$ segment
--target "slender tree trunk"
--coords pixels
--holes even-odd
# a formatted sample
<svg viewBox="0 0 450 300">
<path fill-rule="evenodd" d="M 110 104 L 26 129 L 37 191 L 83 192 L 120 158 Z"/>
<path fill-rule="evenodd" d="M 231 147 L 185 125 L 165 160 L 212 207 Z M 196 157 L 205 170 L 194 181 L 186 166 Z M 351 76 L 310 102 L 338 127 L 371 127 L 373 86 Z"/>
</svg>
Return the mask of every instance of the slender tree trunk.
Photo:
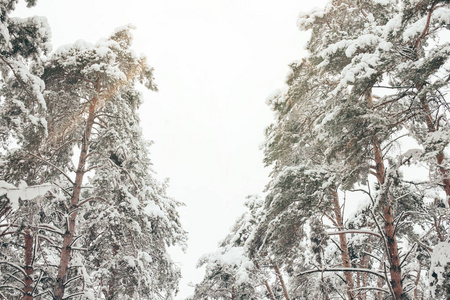
<svg viewBox="0 0 450 300">
<path fill-rule="evenodd" d="M 271 263 L 275 272 L 277 276 L 280 281 L 280 283 L 282 287 L 283 293 L 286 300 L 290 300 L 286 286 L 281 273 L 277 265 L 272 262 L 274 261 L 271 261 Z"/>
<path fill-rule="evenodd" d="M 269 294 L 271 300 L 275 300 L 275 298 L 269 284 L 267 280 L 264 280 L 264 284 Z M 259 271 L 261 270 L 259 265 L 257 261 L 255 259 L 253 262 L 255 266 Z"/>
<path fill-rule="evenodd" d="M 73 185 L 73 193 L 70 202 L 70 209 L 76 208 L 79 202 L 87 158 L 89 147 L 90 138 L 96 113 L 96 105 L 99 98 L 93 98 L 89 106 L 89 111 L 82 140 L 81 152 L 79 158 L 75 181 Z M 62 300 L 64 294 L 65 288 L 64 284 L 67 279 L 68 267 L 70 260 L 73 239 L 75 231 L 77 212 L 77 210 L 69 215 L 68 220 L 68 225 L 64 234 L 63 247 L 62 245 L 60 260 L 57 277 L 54 290 L 54 300 Z"/>
<path fill-rule="evenodd" d="M 378 279 L 377 285 L 379 289 L 380 288 L 381 289 L 383 286 L 383 280 L 380 276 Z M 383 300 L 383 294 L 380 290 L 379 292 L 377 292 L 377 296 L 376 300 Z M 381 274 L 383 267 L 383 266 L 380 262 L 379 270 Z"/>
<path fill-rule="evenodd" d="M 370 259 L 369 255 L 365 254 L 362 259 L 361 264 L 361 268 L 369 269 L 369 263 Z M 363 287 L 367 287 L 368 285 L 368 273 L 365 273 L 361 275 L 363 279 L 362 284 Z M 362 295 L 362 300 L 366 300 L 367 299 L 367 295 L 368 294 L 364 293 Z M 369 247 L 368 251 L 369 253 L 371 252 L 371 248 Z M 371 241 L 371 237 L 369 237 L 369 242 Z"/>
<path fill-rule="evenodd" d="M 268 280 L 264 280 L 264 283 L 267 290 L 269 294 L 271 300 L 275 300 L 275 298 L 267 281 Z"/>
<path fill-rule="evenodd" d="M 388 257 L 390 264 L 390 271 L 391 279 L 390 281 L 394 294 L 396 300 L 404 300 L 403 294 L 402 279 L 399 255 L 395 229 L 392 204 L 389 189 L 381 196 L 385 199 L 382 199 L 383 216 L 385 221 L 384 228 L 384 232 L 386 239 L 388 253 Z M 372 145 L 374 153 L 375 169 L 375 175 L 380 185 L 383 186 L 385 182 L 385 169 L 381 147 L 381 143 L 375 135 L 372 141 Z M 371 92 L 367 96 L 369 107 L 373 108 L 373 104 Z"/>
<path fill-rule="evenodd" d="M 33 258 L 33 237 L 29 228 L 24 231 L 25 253 L 25 265 L 24 269 L 26 274 L 24 280 L 25 285 L 24 288 L 24 293 L 23 300 L 33 300 L 32 292 L 33 290 L 33 280 L 32 276 L 34 271 L 33 268 L 32 264 Z"/>
<path fill-rule="evenodd" d="M 357 272 L 356 275 L 356 288 L 362 287 L 361 286 L 361 282 L 360 280 L 361 272 Z M 361 293 L 358 293 L 357 298 L 358 300 L 362 300 L 362 296 Z"/>
<path fill-rule="evenodd" d="M 421 271 L 421 265 L 419 261 L 419 268 L 415 282 L 414 295 L 414 300 L 419 300 L 418 295 L 418 286 L 420 281 Z"/>
<path fill-rule="evenodd" d="M 344 267 L 348 268 L 352 267 L 350 258 L 349 254 L 348 245 L 345 232 L 338 235 L 339 236 L 341 251 L 342 263 Z M 332 189 L 333 201 L 333 208 L 337 225 L 339 226 L 340 231 L 344 230 L 343 219 L 339 202 L 339 196 L 335 188 Z M 354 293 L 352 291 L 354 288 L 353 277 L 351 273 L 346 271 L 344 274 L 347 284 L 347 295 L 349 300 L 355 299 Z"/>
<path fill-rule="evenodd" d="M 390 264 L 390 272 L 391 278 L 390 282 L 395 295 L 395 299 L 399 300 L 403 300 L 403 293 L 401 269 L 395 230 L 393 212 L 390 194 L 387 190 L 383 197 L 383 216 L 385 221 L 384 228 L 388 251 L 388 257 Z M 373 140 L 373 145 L 376 167 L 376 176 L 381 186 L 385 183 L 385 170 L 380 143 L 375 136 Z"/>
<path fill-rule="evenodd" d="M 400 262 L 397 243 L 396 238 L 394 222 L 393 211 L 391 203 L 390 195 L 388 195 L 387 203 L 385 205 L 383 210 L 383 214 L 385 221 L 385 232 L 390 261 L 390 265 L 391 285 L 396 299 L 404 299 L 403 294 L 402 280 Z"/>
</svg>

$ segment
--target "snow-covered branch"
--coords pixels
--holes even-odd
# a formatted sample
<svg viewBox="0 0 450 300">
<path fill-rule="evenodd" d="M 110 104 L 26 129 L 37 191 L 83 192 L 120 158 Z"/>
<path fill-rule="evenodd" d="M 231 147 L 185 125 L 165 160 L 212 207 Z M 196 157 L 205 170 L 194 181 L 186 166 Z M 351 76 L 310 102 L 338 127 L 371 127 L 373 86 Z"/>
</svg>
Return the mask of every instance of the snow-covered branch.
<svg viewBox="0 0 450 300">
<path fill-rule="evenodd" d="M 357 268 L 323 268 L 325 269 L 310 270 L 298 273 L 297 276 L 301 276 L 315 273 L 330 272 L 355 272 L 368 273 L 374 275 L 375 275 L 386 280 L 386 276 L 385 275 L 375 271 L 369 269 Z"/>
<path fill-rule="evenodd" d="M 368 230 L 361 229 L 357 230 L 347 230 L 339 231 L 327 232 L 327 234 L 331 236 L 332 235 L 345 234 L 349 233 L 364 234 L 373 235 L 381 239 L 382 237 L 381 235 L 375 232 Z"/>
</svg>

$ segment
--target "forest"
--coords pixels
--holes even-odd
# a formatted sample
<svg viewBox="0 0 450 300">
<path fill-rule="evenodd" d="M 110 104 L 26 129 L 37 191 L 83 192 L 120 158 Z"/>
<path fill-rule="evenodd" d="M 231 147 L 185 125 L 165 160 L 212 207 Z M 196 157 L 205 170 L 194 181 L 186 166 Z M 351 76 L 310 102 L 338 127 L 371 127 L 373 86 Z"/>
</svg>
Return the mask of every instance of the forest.
<svg viewBox="0 0 450 300">
<path fill-rule="evenodd" d="M 450 295 L 450 109 L 448 99 L 450 76 L 450 0 L 332 0 L 323 8 L 300 14 L 296 26 L 310 34 L 306 47 L 308 55 L 292 63 L 284 86 L 268 98 L 267 104 L 274 113 L 274 120 L 265 130 L 264 163 L 271 171 L 266 189 L 244 199 L 245 213 L 238 219 L 214 252 L 203 255 L 197 264 L 206 271 L 190 299 L 244 300 L 249 299 L 330 299 L 366 300 L 449 299 Z M 170 256 L 170 246 L 186 247 L 188 234 L 183 228 L 178 210 L 183 203 L 167 194 L 167 182 L 157 180 L 151 168 L 149 145 L 143 135 L 138 111 L 143 102 L 143 89 L 158 91 L 153 70 L 145 56 L 136 54 L 132 46 L 132 26 L 121 27 L 95 44 L 79 41 L 51 52 L 51 30 L 44 17 L 19 18 L 12 15 L 19 0 L 0 0 L 0 299 L 175 299 L 182 273 Z M 28 6 L 38 5 L 35 0 L 25 0 Z"/>
</svg>

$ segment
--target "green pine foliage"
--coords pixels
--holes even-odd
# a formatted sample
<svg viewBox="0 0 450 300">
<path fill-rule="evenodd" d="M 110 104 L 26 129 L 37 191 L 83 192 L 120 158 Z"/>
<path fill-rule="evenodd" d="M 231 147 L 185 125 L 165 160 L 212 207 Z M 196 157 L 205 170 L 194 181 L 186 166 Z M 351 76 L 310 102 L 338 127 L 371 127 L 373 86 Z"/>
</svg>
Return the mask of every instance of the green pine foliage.
<svg viewBox="0 0 450 300">
<path fill-rule="evenodd" d="M 450 9 L 448 1 L 374 1 L 336 0 L 328 3 L 324 8 L 301 15 L 298 22 L 299 29 L 309 31 L 311 35 L 306 47 L 310 55 L 291 65 L 291 72 L 286 81 L 287 87 L 270 97 L 268 103 L 275 114 L 275 121 L 267 128 L 264 149 L 266 165 L 272 168 L 271 178 L 259 214 L 259 220 L 246 242 L 246 254 L 253 259 L 266 258 L 280 268 L 284 286 L 273 270 L 266 279 L 273 283 L 275 294 L 285 287 L 286 292 L 277 295 L 282 299 L 447 299 L 448 295 L 447 251 L 442 250 L 448 243 L 450 188 L 448 158 L 448 43 L 444 37 L 450 22 Z M 410 176 L 414 173 L 430 176 Z M 265 298 L 275 299 L 266 293 Z M 440 258 L 443 262 L 436 267 Z"/>
<path fill-rule="evenodd" d="M 95 44 L 79 41 L 49 54 L 49 30 L 44 19 L 36 17 L 22 20 L 8 17 L 17 1 L 0 1 L 1 15 L 1 82 L 0 161 L 2 168 L 0 172 L 0 298 L 11 299 L 70 299 L 74 298 L 93 299 L 172 299 L 178 290 L 180 271 L 168 254 L 168 247 L 176 245 L 185 246 L 186 234 L 182 228 L 177 210 L 181 203 L 167 196 L 167 184 L 154 178 L 148 151 L 150 143 L 144 140 L 138 114 L 143 98 L 136 85 L 156 91 L 152 70 L 145 57 L 136 55 L 132 48 L 131 27 L 119 28 L 110 37 Z M 24 197 L 26 190 L 37 189 L 36 196 L 29 198 Z"/>
</svg>

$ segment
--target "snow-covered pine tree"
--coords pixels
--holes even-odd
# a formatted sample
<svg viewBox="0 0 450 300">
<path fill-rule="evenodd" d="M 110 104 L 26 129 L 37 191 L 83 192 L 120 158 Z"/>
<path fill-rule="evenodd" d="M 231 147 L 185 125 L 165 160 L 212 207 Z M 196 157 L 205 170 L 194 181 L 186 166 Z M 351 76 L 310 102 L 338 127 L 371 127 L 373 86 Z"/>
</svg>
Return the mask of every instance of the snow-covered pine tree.
<svg viewBox="0 0 450 300">
<path fill-rule="evenodd" d="M 248 242 L 250 236 L 254 233 L 254 229 L 259 221 L 262 213 L 262 200 L 257 196 L 248 196 L 245 205 L 247 210 L 241 217 L 237 219 L 229 235 L 221 242 L 217 251 L 204 255 L 200 260 L 198 266 L 205 266 L 205 275 L 202 281 L 195 286 L 195 293 L 192 299 L 259 299 L 266 298 L 274 300 L 275 299 L 270 282 L 270 277 L 267 271 L 267 266 L 260 266 L 260 261 L 250 258 L 250 254 Z"/>
<path fill-rule="evenodd" d="M 377 236 L 369 249 L 385 256 L 381 260 L 359 254 L 352 259 L 358 258 L 362 264 L 378 269 L 372 272 L 388 280 L 385 291 L 397 299 L 404 299 L 409 294 L 417 294 L 423 266 L 414 266 L 412 256 L 420 257 L 419 252 L 427 251 L 427 245 L 418 246 L 421 242 L 412 226 L 400 227 L 410 223 L 438 231 L 446 227 L 439 216 L 437 226 L 418 217 L 426 209 L 423 192 L 415 190 L 417 186 L 403 181 L 400 170 L 412 160 L 410 154 L 396 151 L 395 144 L 402 136 L 411 119 L 419 115 L 411 113 L 411 101 L 402 102 L 415 85 L 409 84 L 402 91 L 392 82 L 408 73 L 405 67 L 397 73 L 391 71 L 402 65 L 400 59 L 405 59 L 404 52 L 395 54 L 392 37 L 397 34 L 405 40 L 415 34 L 423 39 L 428 33 L 427 25 L 434 32 L 445 25 L 448 5 L 445 1 L 436 1 L 416 3 L 406 1 L 400 4 L 395 1 L 332 1 L 323 10 L 304 15 L 299 22 L 301 29 L 313 31 L 307 47 L 311 55 L 303 61 L 292 66 L 292 74 L 288 81 L 289 89 L 273 100 L 272 105 L 277 113 L 277 123 L 269 128 L 266 146 L 266 162 L 274 165 L 273 181 L 269 188 L 275 200 L 282 199 L 281 194 L 286 193 L 286 201 L 280 203 L 292 203 L 296 197 L 306 199 L 304 193 L 297 194 L 294 187 L 304 185 L 311 177 L 309 172 L 315 169 L 321 172 L 332 169 L 336 184 L 344 191 L 350 189 L 356 183 L 369 187 L 373 185 L 370 173 L 377 180 L 375 195 L 369 190 L 364 191 L 373 201 L 365 212 L 369 213 L 369 221 L 351 223 L 369 227 L 372 240 Z M 355 270 L 358 297 L 362 297 L 361 290 L 381 291 L 382 284 L 367 286 L 367 280 L 360 278 L 361 270 Z M 307 172 L 283 178 L 282 174 L 291 167 L 298 166 L 300 161 L 308 162 Z M 381 88 L 388 84 L 390 92 L 374 96 L 372 90 Z M 434 68 L 441 69 L 443 55 L 441 51 L 435 58 Z M 418 66 L 409 76 L 425 76 Z M 383 274 L 384 263 L 390 266 L 390 279 Z M 362 249 L 353 238 L 349 241 L 355 249 Z M 310 191 L 307 195 L 325 191 L 319 187 Z M 441 169 L 441 180 L 445 180 L 445 170 Z M 403 252 L 399 252 L 398 239 L 403 246 Z M 400 254 L 406 255 L 402 262 L 399 258 Z M 434 156 L 440 165 L 438 152 Z M 420 115 L 426 117 L 422 106 Z M 319 151 L 311 150 L 317 145 Z M 441 89 L 440 93 L 444 94 L 446 89 Z M 305 152 L 311 156 L 305 159 Z M 434 18 L 430 12 L 437 13 Z M 310 168 L 315 162 L 317 167 Z M 382 294 L 376 294 L 381 300 Z M 377 235 L 374 230 L 381 230 Z"/>
<path fill-rule="evenodd" d="M 180 226 L 176 209 L 179 204 L 166 196 L 164 187 L 150 176 L 148 153 L 140 131 L 137 110 L 141 101 L 140 95 L 136 90 L 136 84 L 140 81 L 146 88 L 155 90 L 151 68 L 147 64 L 145 57 L 136 55 L 131 48 L 132 38 L 129 27 L 118 30 L 109 38 L 92 45 L 81 41 L 59 49 L 46 61 L 43 77 L 46 84 L 46 97 L 48 110 L 52 117 L 48 122 L 49 137 L 47 141 L 47 149 L 57 149 L 57 154 L 42 158 L 47 164 L 64 169 L 68 163 L 65 159 L 76 144 L 79 148 L 79 158 L 74 168 L 75 180 L 64 173 L 64 182 L 60 183 L 67 197 L 62 204 L 65 217 L 61 225 L 64 233 L 58 270 L 54 285 L 53 298 L 60 299 L 82 294 L 89 295 L 88 287 L 97 287 L 101 279 L 100 292 L 109 299 L 135 298 L 140 292 L 140 297 L 150 299 L 158 293 L 170 298 L 176 290 L 179 274 L 167 254 L 167 246 L 184 241 L 184 232 Z M 89 246 L 90 253 L 74 253 L 81 246 Z M 88 186 L 87 175 L 91 171 L 93 175 L 90 187 L 83 193 L 82 189 Z M 63 157 L 63 162 L 51 161 Z M 87 264 L 84 255 L 89 255 L 86 260 L 93 264 Z M 98 217 L 97 208 L 102 210 Z M 90 234 L 83 237 L 83 231 Z M 86 223 L 95 221 L 99 224 Z"/>
<path fill-rule="evenodd" d="M 449 109 L 448 104 L 450 43 L 448 37 L 448 31 L 450 20 L 450 6 L 448 1 L 402 1 L 401 13 L 397 17 L 390 21 L 384 32 L 384 36 L 393 46 L 391 51 L 392 67 L 390 71 L 392 80 L 388 85 L 397 92 L 390 100 L 403 104 L 405 123 L 410 134 L 420 146 L 411 155 L 412 161 L 426 164 L 430 180 L 414 183 L 426 191 L 425 196 L 427 203 L 425 218 L 428 222 L 431 234 L 422 233 L 418 241 L 422 246 L 422 252 L 429 251 L 427 256 L 422 255 L 418 262 L 420 266 L 427 270 L 431 289 L 424 296 L 439 299 L 445 299 L 449 297 L 450 285 L 444 278 L 448 273 L 450 266 L 442 250 L 443 245 L 449 246 L 448 242 L 450 237 L 448 231 L 450 224 L 450 179 L 448 158 L 449 130 Z M 436 257 L 440 257 L 442 269 L 435 269 Z"/>
<path fill-rule="evenodd" d="M 42 93 L 44 86 L 40 77 L 42 70 L 41 56 L 50 50 L 50 30 L 45 18 L 41 17 L 18 18 L 10 16 L 19 0 L 1 0 L 0 5 L 0 52 L 1 94 L 0 103 L 1 107 L 0 114 L 0 146 L 2 150 L 0 155 L 5 155 L 12 143 L 22 145 L 25 136 L 29 144 L 33 134 L 35 140 L 39 141 L 41 136 L 45 134 L 46 126 L 44 116 L 46 105 Z M 28 7 L 34 5 L 35 1 L 27 0 Z"/>
<path fill-rule="evenodd" d="M 0 154 L 0 236 L 1 241 L 0 262 L 0 297 L 9 298 L 15 296 L 25 299 L 32 299 L 34 269 L 34 256 L 36 252 L 37 232 L 36 217 L 32 217 L 35 203 L 27 200 L 42 196 L 49 190 L 47 185 L 41 185 L 45 182 L 41 176 L 21 176 L 26 174 L 19 169 L 13 174 L 7 171 L 17 157 L 16 152 L 36 147 L 47 132 L 45 116 L 46 106 L 42 93 L 44 85 L 39 76 L 42 74 L 42 65 L 41 56 L 49 51 L 50 30 L 44 17 L 19 18 L 10 16 L 18 0 L 1 0 L 0 5 Z M 28 6 L 33 6 L 36 2 L 28 0 Z"/>
<path fill-rule="evenodd" d="M 137 111 L 142 101 L 142 96 L 131 84 L 112 97 L 97 116 L 99 123 L 91 144 L 91 163 L 96 170 L 89 182 L 93 186 L 82 195 L 90 201 L 82 211 L 82 225 L 85 245 L 88 250 L 86 268 L 96 297 L 100 298 L 102 293 L 106 299 L 157 299 L 159 296 L 169 300 L 176 292 L 180 273 L 167 254 L 167 247 L 176 244 L 183 244 L 185 238 L 176 209 L 181 204 L 166 196 L 166 185 L 158 182 L 150 175 L 150 162 L 147 149 L 148 145 L 142 137 Z M 130 38 L 128 31 L 119 31 L 111 40 Z"/>
<path fill-rule="evenodd" d="M 83 295 L 88 298 L 126 299 L 163 297 L 170 300 L 176 292 L 180 274 L 167 253 L 167 246 L 185 243 L 185 234 L 180 225 L 177 208 L 181 204 L 166 196 L 166 184 L 156 181 L 151 174 L 146 142 L 142 138 L 137 111 L 143 99 L 135 86 L 139 83 L 151 90 L 157 90 L 153 80 L 153 69 L 148 66 L 145 57 L 136 55 L 131 48 L 132 38 L 129 27 L 117 30 L 111 37 L 93 45 L 82 41 L 60 48 L 45 60 L 45 65 L 39 62 L 39 44 L 33 45 L 26 34 L 21 36 L 23 44 L 16 42 L 12 59 L 23 51 L 34 66 L 35 73 L 25 73 L 25 64 L 18 64 L 22 69 L 14 69 L 14 63 L 2 65 L 4 93 L 1 100 L 3 122 L 10 127 L 2 137 L 2 162 L 4 166 L 1 179 L 17 184 L 23 181 L 29 183 L 52 182 L 57 188 L 45 198 L 21 203 L 15 214 L 2 215 L 2 224 L 15 218 L 33 230 L 30 249 L 34 249 L 29 257 L 34 267 L 40 265 L 39 271 L 28 277 L 35 279 L 29 297 L 52 295 L 53 299 L 67 299 Z M 5 298 L 20 294 L 22 280 L 8 270 L 20 269 L 22 253 L 2 238 L 2 260 L 11 263 L 1 265 L 8 282 L 17 279 L 11 289 L 16 290 Z M 2 22 L 17 1 L 2 1 Z M 11 139 L 18 145 L 13 152 L 7 146 Z M 29 25 L 31 33 L 38 19 L 33 19 Z M 23 105 L 16 100 L 16 96 L 29 101 Z M 44 41 L 47 36 L 45 28 L 39 31 Z M 32 92 L 36 92 L 40 98 L 32 99 Z M 25 82 L 35 89 L 28 91 Z M 5 182 L 0 188 L 9 187 Z M 78 161 L 71 161 L 78 155 Z M 18 189 L 25 189 L 23 183 Z M 21 226 L 17 232 L 24 231 Z"/>
<path fill-rule="evenodd" d="M 422 124 L 431 123 L 430 113 L 420 98 L 416 80 L 405 81 L 402 77 L 422 77 L 420 81 L 432 86 L 433 93 L 443 95 L 445 91 L 445 85 L 438 75 L 444 66 L 446 46 L 439 46 L 429 49 L 430 59 L 419 60 L 421 53 L 427 53 L 423 47 L 425 40 L 447 25 L 448 19 L 448 3 L 444 1 L 402 1 L 401 5 L 395 1 L 340 1 L 328 5 L 325 11 L 313 13 L 300 21 L 300 25 L 305 29 L 312 29 L 312 36 L 308 48 L 311 52 L 311 60 L 315 59 L 324 84 L 330 83 L 335 85 L 335 89 L 327 96 L 321 99 L 321 103 L 325 102 L 326 111 L 313 126 L 317 133 L 327 144 L 328 160 L 344 159 L 346 165 L 360 178 L 369 173 L 375 175 L 379 190 L 374 207 L 382 210 L 383 217 L 377 221 L 376 216 L 373 221 L 385 223 L 384 229 L 380 234 L 384 235 L 390 268 L 391 294 L 397 299 L 404 299 L 411 283 L 404 279 L 410 277 L 409 273 L 402 274 L 401 267 L 405 267 L 406 261 L 400 262 L 398 244 L 397 240 L 401 235 L 398 229 L 404 219 L 411 223 L 421 211 L 401 211 L 405 206 L 400 199 L 409 194 L 414 195 L 410 200 L 416 209 L 424 207 L 423 198 L 410 190 L 403 195 L 398 194 L 405 186 L 398 171 L 408 159 L 404 160 L 408 155 L 396 152 L 392 147 L 396 141 L 400 140 L 405 127 L 410 126 L 410 121 L 418 116 L 422 116 Z M 442 182 L 445 190 L 446 184 L 446 173 L 442 154 L 439 150 L 433 154 L 438 164 Z M 381 88 L 389 90 L 378 97 L 373 96 L 372 91 Z M 412 44 L 415 54 L 406 58 L 404 49 L 411 49 Z M 406 98 L 412 94 L 417 104 Z M 403 252 L 410 254 L 415 245 Z M 373 165 L 369 168 L 369 161 L 373 161 Z M 422 43 L 422 49 L 416 48 Z M 418 60 L 415 65 L 410 62 Z"/>
<path fill-rule="evenodd" d="M 325 108 L 316 100 L 330 92 L 332 88 L 323 84 L 321 89 L 316 88 L 321 76 L 314 68 L 314 63 L 307 58 L 302 61 L 291 65 L 292 72 L 287 81 L 288 88 L 268 100 L 276 116 L 276 122 L 267 128 L 266 132 L 267 138 L 265 145 L 265 161 L 267 166 L 273 165 L 272 180 L 267 188 L 269 192 L 265 203 L 266 217 L 257 230 L 259 238 L 254 240 L 257 248 L 262 246 L 272 248 L 272 250 L 263 250 L 275 255 L 280 264 L 291 270 L 296 268 L 294 261 L 298 261 L 299 253 L 308 253 L 299 249 L 302 240 L 306 242 L 304 228 L 312 228 L 307 224 L 313 219 L 317 221 L 320 216 L 326 216 L 330 225 L 341 231 L 344 230 L 342 207 L 343 202 L 339 198 L 337 189 L 340 184 L 348 185 L 350 175 L 345 173 L 345 167 L 338 163 L 330 164 L 325 160 L 326 143 L 319 141 L 312 128 L 315 120 L 321 116 Z M 338 234 L 341 251 L 341 264 L 346 268 L 350 268 L 349 252 L 345 234 Z M 344 272 L 347 283 L 347 294 L 352 298 L 353 280 L 351 272 Z M 300 271 L 304 271 L 315 267 L 303 262 Z M 311 247 L 309 243 L 304 243 L 304 247 Z"/>
</svg>

